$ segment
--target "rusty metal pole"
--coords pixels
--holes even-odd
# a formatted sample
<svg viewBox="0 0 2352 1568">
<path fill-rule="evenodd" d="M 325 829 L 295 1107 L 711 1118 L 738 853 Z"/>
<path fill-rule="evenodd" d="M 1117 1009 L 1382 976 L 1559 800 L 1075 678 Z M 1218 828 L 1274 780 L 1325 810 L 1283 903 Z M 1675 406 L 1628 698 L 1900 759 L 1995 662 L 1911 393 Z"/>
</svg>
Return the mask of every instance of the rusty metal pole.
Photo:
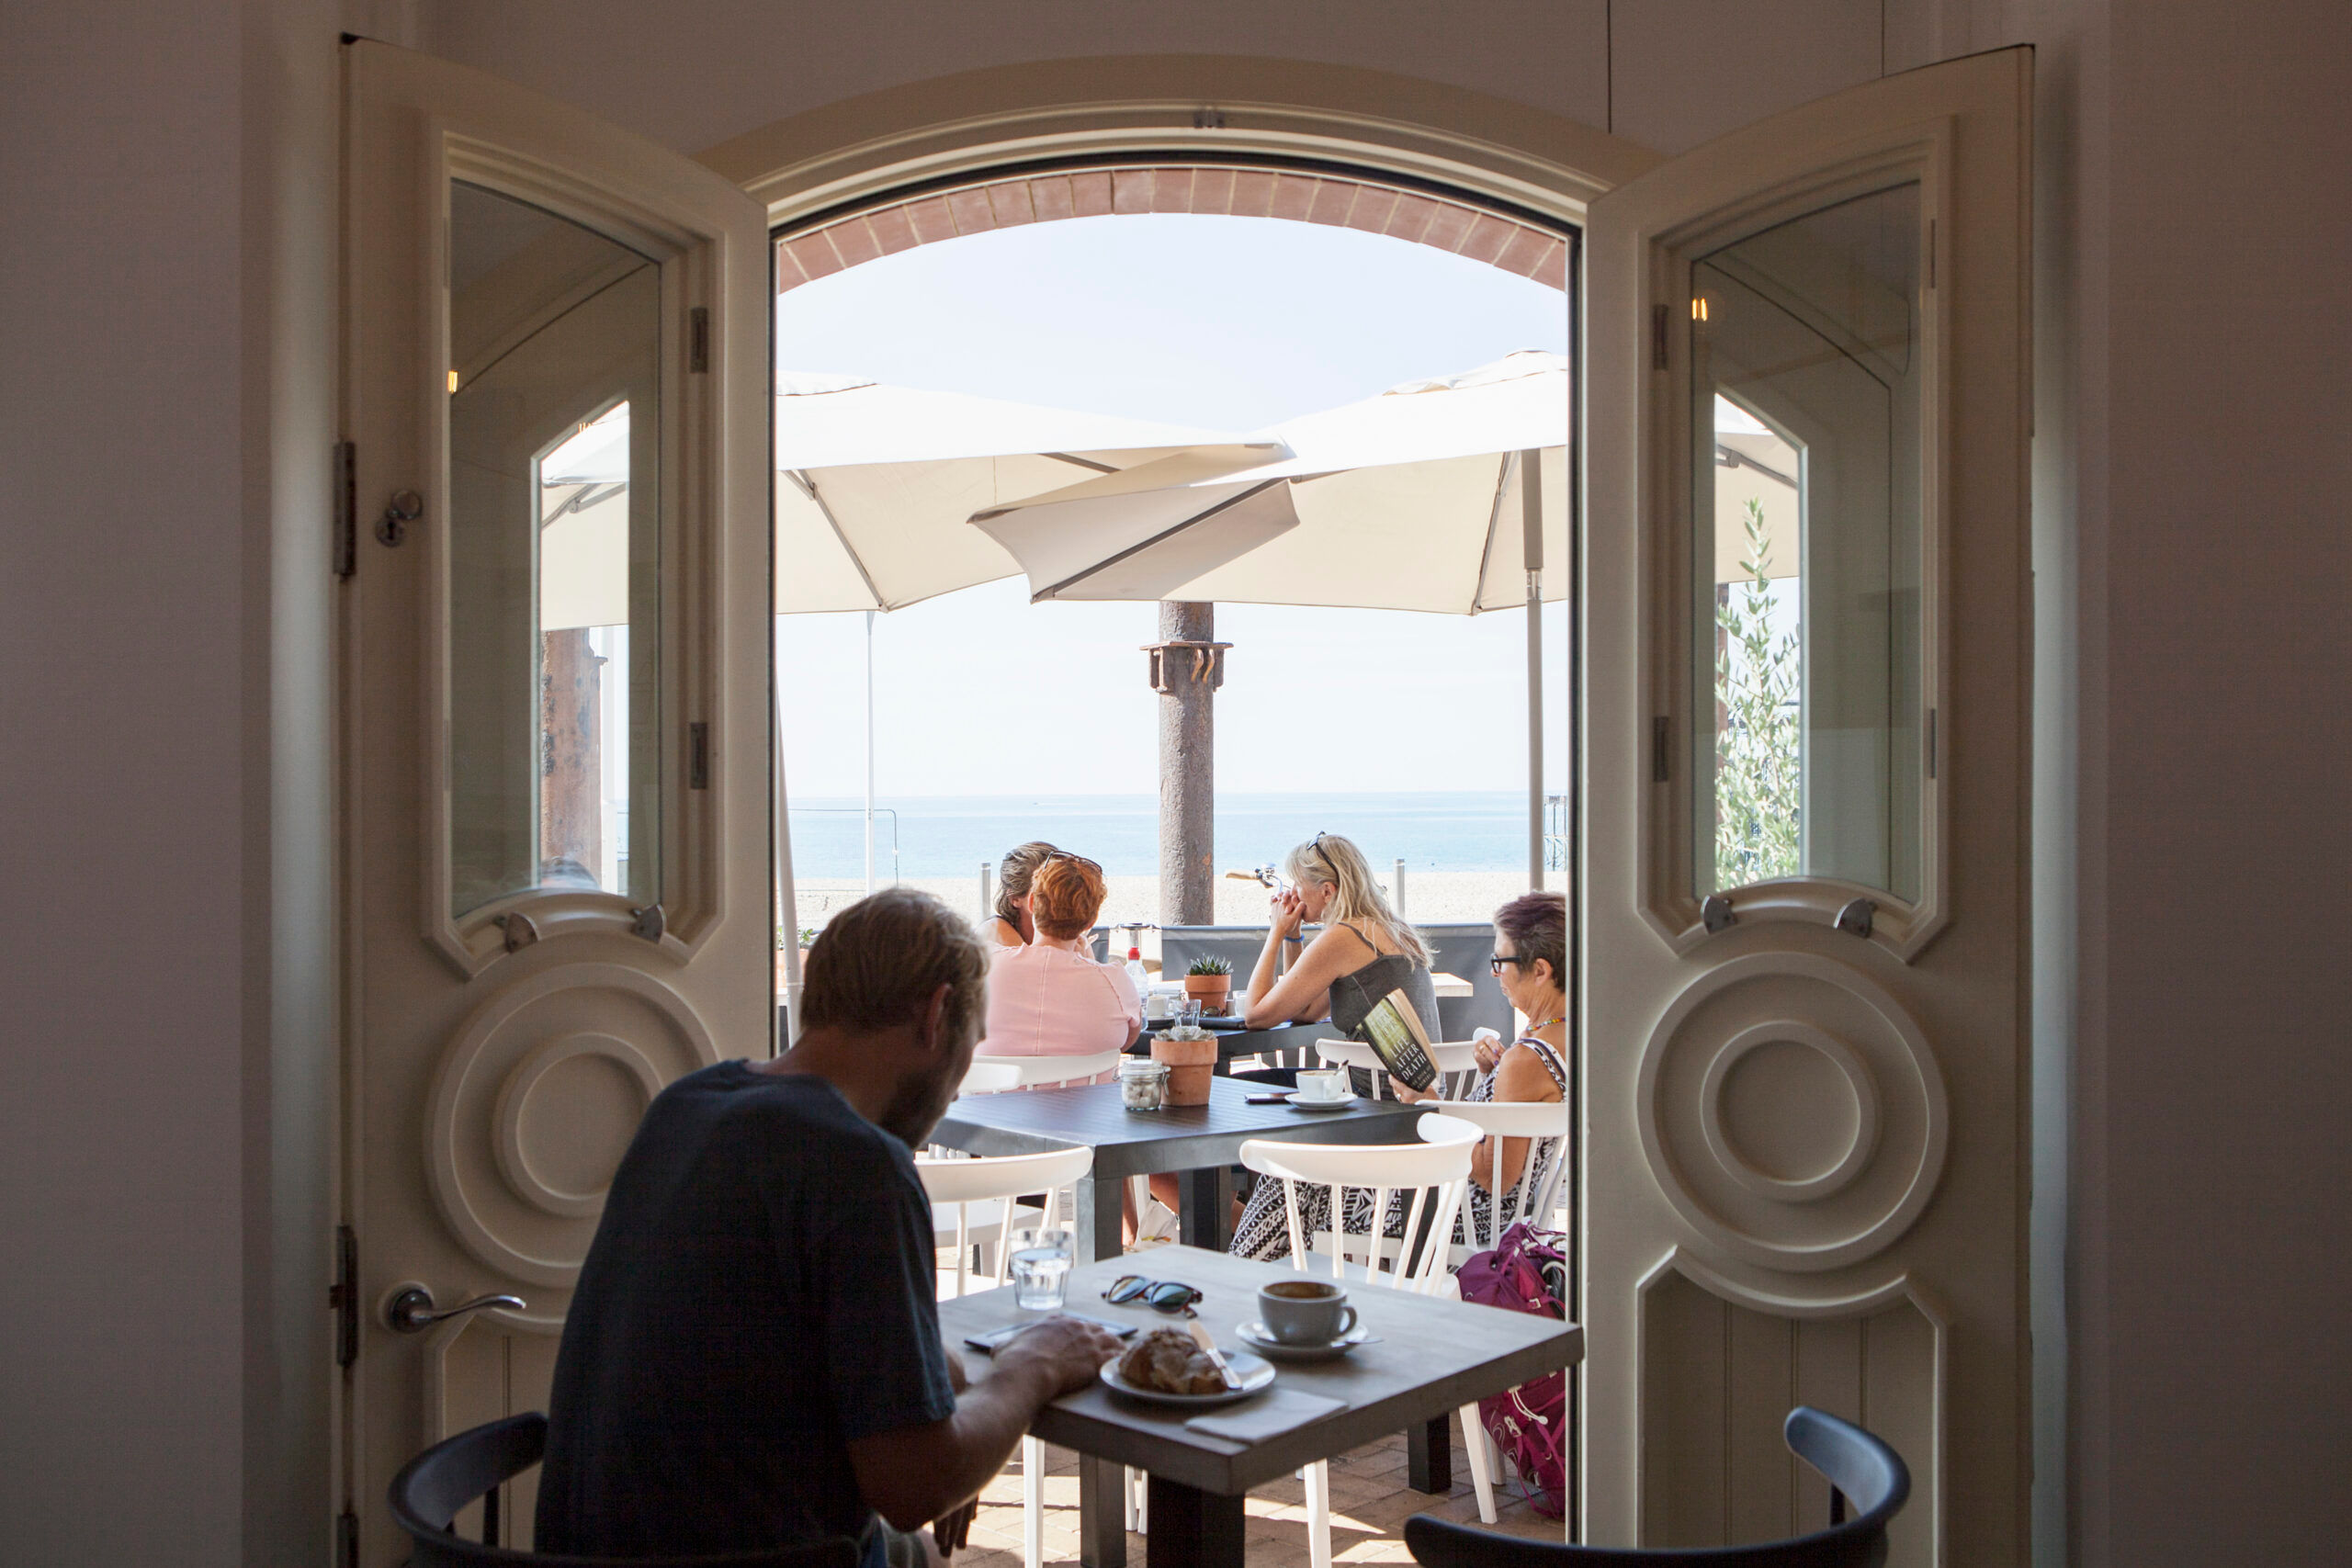
<svg viewBox="0 0 2352 1568">
<path fill-rule="evenodd" d="M 1152 685 L 1162 696 L 1159 716 L 1159 920 L 1162 925 L 1206 925 L 1214 922 L 1214 693 L 1222 681 L 1224 646 L 1214 641 L 1214 605 L 1206 603 L 1162 602 L 1159 606 L 1159 642 L 1150 649 Z"/>
</svg>

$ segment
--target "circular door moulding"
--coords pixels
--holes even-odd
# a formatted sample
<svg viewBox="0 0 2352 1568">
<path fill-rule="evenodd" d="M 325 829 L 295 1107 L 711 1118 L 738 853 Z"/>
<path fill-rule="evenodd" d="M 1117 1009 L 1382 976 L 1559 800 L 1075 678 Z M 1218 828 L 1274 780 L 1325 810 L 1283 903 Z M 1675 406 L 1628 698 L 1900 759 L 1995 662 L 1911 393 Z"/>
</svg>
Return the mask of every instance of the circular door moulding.
<svg viewBox="0 0 2352 1568">
<path fill-rule="evenodd" d="M 1645 1158 L 1665 1197 L 1707 1247 L 1740 1261 L 1782 1270 L 1815 1272 L 1875 1256 L 1906 1232 L 1935 1192 L 1947 1154 L 1948 1113 L 1940 1069 L 1919 1025 L 1883 988 L 1847 964 L 1809 953 L 1780 952 L 1747 954 L 1701 973 L 1665 1010 L 1645 1046 L 1637 1084 L 1637 1119 Z"/>
</svg>

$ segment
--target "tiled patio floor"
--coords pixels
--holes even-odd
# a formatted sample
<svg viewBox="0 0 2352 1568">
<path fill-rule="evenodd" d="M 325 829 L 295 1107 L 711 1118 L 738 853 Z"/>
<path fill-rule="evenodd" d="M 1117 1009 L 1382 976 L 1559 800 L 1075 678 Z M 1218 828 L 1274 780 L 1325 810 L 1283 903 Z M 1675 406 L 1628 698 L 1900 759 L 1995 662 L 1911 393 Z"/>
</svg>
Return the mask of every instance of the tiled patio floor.
<svg viewBox="0 0 2352 1568">
<path fill-rule="evenodd" d="M 1419 1512 L 1475 1525 L 1478 1514 L 1457 1423 L 1453 1432 L 1453 1492 L 1443 1498 L 1415 1492 L 1407 1483 L 1407 1452 L 1401 1433 L 1331 1461 L 1332 1549 L 1335 1563 L 1410 1562 L 1401 1536 L 1405 1519 Z M 1288 1478 L 1253 1490 L 1247 1503 L 1247 1559 L 1252 1568 L 1306 1568 L 1309 1559 L 1301 1481 Z M 1021 1568 L 1022 1487 L 1017 1460 L 985 1490 L 967 1551 L 956 1553 L 956 1568 Z M 1077 1562 L 1079 1555 L 1076 1455 L 1049 1445 L 1046 1455 L 1043 1556 L 1046 1562 Z M 1553 1540 L 1563 1540 L 1561 1524 L 1534 1513 L 1507 1481 L 1498 1493 L 1498 1530 Z M 1128 1545 L 1130 1565 L 1148 1563 L 1148 1536 L 1130 1534 Z"/>
</svg>

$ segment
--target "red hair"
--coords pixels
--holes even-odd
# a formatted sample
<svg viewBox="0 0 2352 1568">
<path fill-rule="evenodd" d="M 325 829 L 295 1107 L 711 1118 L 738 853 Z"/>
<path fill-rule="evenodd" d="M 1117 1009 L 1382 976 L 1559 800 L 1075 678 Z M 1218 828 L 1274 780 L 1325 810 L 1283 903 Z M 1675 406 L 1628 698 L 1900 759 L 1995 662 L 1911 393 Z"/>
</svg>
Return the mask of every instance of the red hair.
<svg viewBox="0 0 2352 1568">
<path fill-rule="evenodd" d="M 1058 852 L 1037 868 L 1030 884 L 1032 920 L 1038 933 L 1060 941 L 1069 940 L 1092 928 L 1106 897 L 1105 881 L 1098 863 L 1081 857 Z"/>
</svg>

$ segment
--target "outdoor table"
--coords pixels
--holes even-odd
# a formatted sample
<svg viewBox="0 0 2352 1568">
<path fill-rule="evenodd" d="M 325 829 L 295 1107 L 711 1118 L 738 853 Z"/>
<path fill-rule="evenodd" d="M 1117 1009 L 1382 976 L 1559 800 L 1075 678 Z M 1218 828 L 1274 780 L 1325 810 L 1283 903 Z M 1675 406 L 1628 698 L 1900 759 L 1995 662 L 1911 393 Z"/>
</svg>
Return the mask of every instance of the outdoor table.
<svg viewBox="0 0 2352 1568">
<path fill-rule="evenodd" d="M 1127 1177 L 1172 1172 L 1181 1175 L 1181 1238 L 1189 1245 L 1222 1251 L 1228 1238 L 1233 1191 L 1230 1173 L 1242 1143 L 1255 1137 L 1346 1145 L 1415 1142 L 1418 1119 L 1429 1107 L 1364 1100 L 1343 1111 L 1300 1111 L 1283 1103 L 1251 1105 L 1246 1099 L 1260 1087 L 1229 1077 L 1214 1077 L 1208 1103 L 1145 1112 L 1125 1111 L 1117 1083 L 959 1097 L 931 1135 L 931 1142 L 980 1156 L 1030 1155 L 1084 1144 L 1095 1149 L 1093 1167 L 1076 1185 L 1076 1258 L 1080 1262 L 1118 1258 L 1123 1250 L 1121 1191 Z"/>
<path fill-rule="evenodd" d="M 1321 1039 L 1337 1037 L 1328 1021 L 1272 1025 L 1263 1029 L 1211 1028 L 1217 1040 L 1218 1056 L 1215 1070 L 1219 1077 L 1228 1075 L 1236 1059 L 1256 1056 L 1271 1057 L 1279 1051 L 1304 1051 L 1311 1064 L 1315 1043 Z M 1130 1055 L 1148 1055 L 1155 1028 L 1148 1024 L 1144 1033 L 1125 1048 Z"/>
<path fill-rule="evenodd" d="M 1472 983 L 1447 972 L 1432 971 L 1431 979 L 1434 995 L 1441 1000 L 1465 998 L 1475 995 L 1475 987 Z"/>
<path fill-rule="evenodd" d="M 1191 1431 L 1183 1423 L 1198 1411 L 1142 1404 L 1092 1384 L 1046 1407 L 1030 1434 L 1077 1451 L 1081 1457 L 1081 1559 L 1088 1568 L 1123 1568 L 1125 1559 L 1121 1466 L 1134 1466 L 1149 1473 L 1150 1568 L 1241 1568 L 1245 1499 L 1248 1489 L 1405 1428 L 1427 1429 L 1464 1404 L 1581 1360 L 1583 1329 L 1553 1318 L 1362 1284 L 1349 1293 L 1363 1327 L 1381 1339 L 1329 1363 L 1278 1365 L 1276 1386 L 1346 1401 L 1341 1409 L 1250 1445 Z M 1227 1350 L 1241 1348 L 1234 1326 L 1256 1316 L 1255 1292 L 1265 1283 L 1298 1277 L 1289 1265 L 1261 1263 L 1180 1246 L 1157 1249 L 1135 1261 L 1157 1279 L 1179 1280 L 1205 1292 L 1198 1312 Z M 1131 1269 L 1129 1260 L 1107 1258 L 1073 1269 L 1068 1285 L 1069 1310 L 1152 1326 L 1181 1325 L 1182 1319 L 1141 1307 L 1115 1308 L 1100 1299 L 1110 1281 Z M 1032 1316 L 1017 1308 L 1009 1287 L 940 1303 L 940 1325 L 949 1343 Z M 967 1368 L 984 1376 L 985 1358 L 971 1354 Z"/>
</svg>

